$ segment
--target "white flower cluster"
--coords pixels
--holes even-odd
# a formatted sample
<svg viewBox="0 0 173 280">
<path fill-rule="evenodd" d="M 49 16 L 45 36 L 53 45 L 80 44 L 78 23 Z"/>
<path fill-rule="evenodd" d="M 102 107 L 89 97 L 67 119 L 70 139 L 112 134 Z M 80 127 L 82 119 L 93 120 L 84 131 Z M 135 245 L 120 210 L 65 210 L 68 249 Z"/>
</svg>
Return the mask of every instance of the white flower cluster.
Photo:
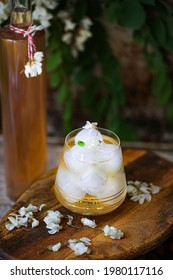
<svg viewBox="0 0 173 280">
<path fill-rule="evenodd" d="M 124 233 L 120 230 L 119 230 L 116 228 L 112 226 L 106 225 L 103 229 L 105 237 L 106 236 L 108 236 L 112 239 L 120 239 L 124 237 Z"/>
<path fill-rule="evenodd" d="M 78 240 L 76 239 L 72 239 L 68 240 L 68 247 L 72 249 L 77 256 L 81 255 L 85 253 L 90 254 L 91 252 L 91 251 L 88 247 L 88 245 L 91 245 L 91 240 L 89 238 L 83 237 Z"/>
<path fill-rule="evenodd" d="M 18 214 L 11 213 L 8 218 L 9 222 L 5 224 L 6 229 L 10 231 L 16 228 L 23 227 L 27 227 L 30 223 L 33 228 L 39 226 L 39 221 L 34 218 L 34 213 L 41 211 L 47 204 L 42 204 L 38 207 L 37 207 L 29 203 L 28 207 L 21 207 L 18 212 Z M 87 247 L 92 244 L 90 239 L 86 237 L 83 237 L 79 239 L 70 239 L 62 243 L 60 242 L 56 244 L 48 246 L 47 248 L 52 251 L 56 252 L 64 245 L 65 245 L 72 249 L 77 256 L 81 255 L 85 253 L 90 254 L 91 250 Z M 57 233 L 63 228 L 60 224 L 63 218 L 68 218 L 67 225 L 73 226 L 72 222 L 74 217 L 70 215 L 63 216 L 60 211 L 56 211 L 48 210 L 46 215 L 43 220 L 46 224 L 46 228 L 49 228 L 48 233 L 53 234 Z M 120 239 L 125 235 L 122 231 L 115 228 L 116 227 L 106 225 L 104 228 L 96 228 L 98 229 L 104 232 L 104 235 L 109 237 L 113 239 Z M 95 220 L 91 220 L 87 218 L 82 218 L 81 221 L 82 224 L 91 228 L 95 228 L 97 227 Z"/>
<path fill-rule="evenodd" d="M 81 220 L 82 224 L 91 228 L 93 228 L 97 227 L 96 222 L 95 224 L 95 220 L 91 220 L 87 218 L 82 218 Z"/>
<path fill-rule="evenodd" d="M 35 77 L 41 74 L 42 72 L 42 63 L 44 55 L 43 52 L 35 52 L 34 55 L 34 59 L 32 61 L 28 61 L 26 65 L 25 66 L 24 72 L 27 78 L 34 77 Z"/>
<path fill-rule="evenodd" d="M 27 224 L 31 224 L 32 228 L 36 227 L 39 225 L 39 221 L 38 220 L 34 218 L 34 213 L 36 213 L 43 210 L 42 209 L 45 207 L 45 204 L 42 204 L 38 207 L 35 206 L 31 204 L 29 204 L 28 207 L 21 207 L 18 212 L 18 214 L 11 213 L 8 218 L 8 219 L 10 222 L 11 223 L 6 223 L 5 226 L 9 231 L 13 230 L 15 228 L 26 227 L 29 225 Z"/>
<path fill-rule="evenodd" d="M 4 2 L 0 2 L 0 24 L 1 24 L 6 20 L 8 19 L 10 10 L 9 7 L 9 5 L 7 4 L 2 3 Z"/>
<path fill-rule="evenodd" d="M 141 204 L 142 204 L 146 201 L 150 202 L 152 198 L 152 194 L 156 194 L 160 192 L 161 188 L 160 187 L 155 185 L 152 183 L 143 182 L 138 180 L 134 181 L 131 181 L 131 180 L 127 182 L 127 193 L 131 200 L 134 201 L 138 201 L 140 205 Z"/>
<path fill-rule="evenodd" d="M 70 239 L 64 242 L 64 245 L 66 245 L 71 249 L 72 249 L 77 256 L 81 255 L 85 253 L 90 254 L 91 252 L 91 251 L 88 247 L 90 244 L 91 246 L 91 240 L 89 238 L 83 237 L 79 239 Z M 59 251 L 59 250 L 62 246 L 61 242 L 58 243 L 52 246 L 48 246 L 48 249 L 53 251 L 55 252 Z"/>
<path fill-rule="evenodd" d="M 112 239 L 120 239 L 124 237 L 124 233 L 120 230 L 119 230 L 116 228 L 112 226 L 107 225 L 105 226 L 106 227 L 99 229 L 103 231 L 105 236 L 109 236 Z M 92 228 L 96 228 L 97 226 L 94 220 L 91 220 L 87 218 L 82 218 L 81 221 L 83 224 L 84 225 Z"/>
<path fill-rule="evenodd" d="M 90 28 L 92 24 L 92 21 L 87 17 L 83 18 L 78 24 L 74 22 L 72 20 L 69 12 L 63 10 L 58 13 L 58 17 L 64 25 L 64 33 L 62 37 L 62 41 L 68 45 L 71 45 L 72 47 L 72 54 L 75 58 L 76 57 L 78 56 L 78 52 L 80 52 L 84 51 L 86 42 L 91 36 L 92 38 L 92 32 L 91 34 Z"/>
<path fill-rule="evenodd" d="M 50 229 L 49 230 L 48 233 L 50 234 L 54 234 L 58 232 L 63 228 L 60 224 L 61 223 L 61 219 L 64 217 L 59 211 L 55 211 L 49 210 L 48 212 L 47 210 L 47 215 L 44 219 L 44 221 L 46 224 L 46 228 Z"/>
<path fill-rule="evenodd" d="M 42 0 L 34 0 L 33 3 L 34 5 L 35 3 L 35 9 L 34 9 L 32 14 L 33 20 L 38 21 L 44 28 L 48 28 L 50 25 L 50 21 L 53 17 L 53 15 L 47 10 L 53 10 L 57 7 L 58 3 L 58 1 L 54 0 L 46 0 L 48 1 Z"/>
</svg>

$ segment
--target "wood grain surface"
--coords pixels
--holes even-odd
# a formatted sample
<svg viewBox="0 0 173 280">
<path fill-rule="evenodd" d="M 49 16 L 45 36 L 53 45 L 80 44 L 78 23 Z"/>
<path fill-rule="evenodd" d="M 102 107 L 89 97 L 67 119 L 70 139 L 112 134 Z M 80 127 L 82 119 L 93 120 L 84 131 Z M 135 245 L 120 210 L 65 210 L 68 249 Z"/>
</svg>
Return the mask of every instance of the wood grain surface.
<svg viewBox="0 0 173 280">
<path fill-rule="evenodd" d="M 123 151 L 126 176 L 128 180 L 140 180 L 154 183 L 162 187 L 162 191 L 158 194 L 154 195 L 151 202 L 146 202 L 142 205 L 132 201 L 127 197 L 124 202 L 119 208 L 112 212 L 102 216 L 92 217 L 100 228 L 107 224 L 122 230 L 125 234 L 124 238 L 120 240 L 113 240 L 108 237 L 104 236 L 103 232 L 97 229 L 93 229 L 82 225 L 80 221 L 83 216 L 71 212 L 63 207 L 56 199 L 53 190 L 54 181 L 57 168 L 51 170 L 29 187 L 29 189 L 21 196 L 13 207 L 2 220 L 0 224 L 0 259 L 7 259 L 66 259 L 134 259 L 146 253 L 166 240 L 173 232 L 173 164 L 153 153 L 142 150 L 131 150 L 127 149 Z M 4 227 L 10 212 L 17 213 L 18 209 L 23 206 L 27 207 L 29 203 L 38 206 L 43 203 L 47 205 L 43 211 L 36 214 L 36 217 L 40 222 L 39 226 L 33 229 L 29 228 L 20 228 L 9 231 Z M 63 230 L 54 235 L 49 235 L 43 219 L 49 209 L 61 211 L 64 214 L 69 214 L 74 216 L 74 224 L 80 228 L 78 229 L 68 226 L 65 220 L 62 220 Z M 89 237 L 92 241 L 91 249 L 93 254 L 85 254 L 81 256 L 76 256 L 71 249 L 65 246 L 57 252 L 48 251 L 47 246 L 70 239 L 77 239 L 82 237 Z"/>
</svg>

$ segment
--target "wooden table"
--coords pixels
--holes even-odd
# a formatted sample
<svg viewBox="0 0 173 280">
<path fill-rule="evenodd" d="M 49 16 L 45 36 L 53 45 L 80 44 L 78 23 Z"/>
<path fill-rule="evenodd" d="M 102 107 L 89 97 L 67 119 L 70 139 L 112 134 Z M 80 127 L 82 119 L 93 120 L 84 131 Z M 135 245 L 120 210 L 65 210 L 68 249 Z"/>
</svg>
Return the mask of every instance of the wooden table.
<svg viewBox="0 0 173 280">
<path fill-rule="evenodd" d="M 170 162 L 149 151 L 132 149 L 124 149 L 123 152 L 125 168 L 127 179 L 147 181 L 155 183 L 163 188 L 161 192 L 153 197 L 152 202 L 146 202 L 142 205 L 131 201 L 127 197 L 125 201 L 119 208 L 111 213 L 101 216 L 93 217 L 100 228 L 107 224 L 114 226 L 120 229 L 125 233 L 125 237 L 120 240 L 113 240 L 103 235 L 101 231 L 82 226 L 80 221 L 82 216 L 71 212 L 62 207 L 55 197 L 53 190 L 55 175 L 57 168 L 52 169 L 30 187 L 19 199 L 13 207 L 2 220 L 0 224 L 0 257 L 3 259 L 132 259 L 137 258 L 163 243 L 173 232 L 173 164 Z M 46 202 L 46 209 L 38 213 L 37 217 L 40 221 L 40 225 L 34 229 L 28 228 L 23 228 L 15 229 L 10 232 L 6 230 L 5 225 L 9 213 L 16 213 L 21 206 L 26 206 L 31 203 L 37 206 Z M 49 235 L 44 223 L 43 218 L 49 209 L 61 211 L 64 215 L 69 214 L 74 216 L 74 224 L 80 228 L 78 229 L 70 227 L 63 221 L 63 225 L 64 229 L 55 235 Z M 47 246 L 70 239 L 70 238 L 77 239 L 84 236 L 89 237 L 92 241 L 92 255 L 85 254 L 79 257 L 77 256 L 67 247 L 62 248 L 59 252 L 48 251 Z"/>
</svg>

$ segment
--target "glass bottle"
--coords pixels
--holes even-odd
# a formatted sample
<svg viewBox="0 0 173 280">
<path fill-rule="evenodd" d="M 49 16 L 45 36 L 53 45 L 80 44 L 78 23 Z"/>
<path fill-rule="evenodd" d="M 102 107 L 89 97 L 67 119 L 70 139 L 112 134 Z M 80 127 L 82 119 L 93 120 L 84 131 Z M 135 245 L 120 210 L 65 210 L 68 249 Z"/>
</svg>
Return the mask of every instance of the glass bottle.
<svg viewBox="0 0 173 280">
<path fill-rule="evenodd" d="M 19 196 L 37 177 L 43 173 L 46 167 L 46 82 L 44 60 L 43 63 L 43 70 L 41 74 L 35 77 L 27 78 L 24 72 L 25 65 L 28 60 L 28 38 L 11 30 L 9 26 L 5 26 L 0 32 L 0 86 L 2 109 L 2 119 L 4 142 L 4 153 L 7 189 L 8 195 L 12 200 L 16 200 Z M 12 7 L 10 19 L 10 23 L 14 26 L 24 30 L 27 30 L 32 21 L 31 10 L 31 1 L 28 0 L 20 1 L 11 0 Z M 44 31 L 37 31 L 33 37 L 37 51 L 42 51 L 45 55 L 45 40 Z"/>
</svg>

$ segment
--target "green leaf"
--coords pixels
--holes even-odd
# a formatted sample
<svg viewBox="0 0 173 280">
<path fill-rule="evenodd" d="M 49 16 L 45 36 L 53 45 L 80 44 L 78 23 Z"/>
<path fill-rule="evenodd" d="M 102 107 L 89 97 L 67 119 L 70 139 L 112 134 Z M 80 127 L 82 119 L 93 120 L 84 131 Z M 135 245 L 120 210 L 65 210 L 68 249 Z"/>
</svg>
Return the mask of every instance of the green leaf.
<svg viewBox="0 0 173 280">
<path fill-rule="evenodd" d="M 60 82 L 62 77 L 58 71 L 51 73 L 50 78 L 50 86 L 53 88 L 57 88 Z"/>
<path fill-rule="evenodd" d="M 171 37 L 173 37 L 173 16 L 168 14 L 166 18 L 165 19 L 167 27 L 168 32 Z"/>
<path fill-rule="evenodd" d="M 98 93 L 101 82 L 99 79 L 92 77 L 92 79 L 88 85 L 88 87 L 87 85 L 81 95 L 81 101 L 84 106 L 93 106 L 94 103 L 97 102 L 96 99 L 97 93 Z"/>
<path fill-rule="evenodd" d="M 169 37 L 169 39 L 168 37 L 165 45 L 165 49 L 169 52 L 173 52 L 173 38 L 171 37 Z"/>
<path fill-rule="evenodd" d="M 73 106 L 70 98 L 67 103 L 66 101 L 65 108 L 63 116 L 63 119 L 67 120 L 71 120 L 72 116 L 72 108 Z"/>
<path fill-rule="evenodd" d="M 161 106 L 165 106 L 169 101 L 172 94 L 172 85 L 170 80 L 168 79 L 167 78 L 165 85 L 165 86 L 162 93 L 159 97 L 159 103 Z"/>
<path fill-rule="evenodd" d="M 155 96 L 159 96 L 164 93 L 163 92 L 167 79 L 167 76 L 165 71 L 160 70 L 153 78 L 152 87 L 152 91 Z"/>
<path fill-rule="evenodd" d="M 58 41 L 57 38 L 57 34 L 53 34 L 53 32 L 50 34 L 52 35 L 49 40 L 48 49 L 50 52 L 57 50 L 59 47 Z"/>
<path fill-rule="evenodd" d="M 51 72 L 52 71 L 53 71 L 59 66 L 62 61 L 61 54 L 59 51 L 57 51 L 52 53 L 48 56 L 47 67 L 47 71 Z"/>
<path fill-rule="evenodd" d="M 108 7 L 107 10 L 107 18 L 110 22 L 114 22 L 117 21 L 118 16 L 120 11 L 121 6 L 120 2 L 116 2 L 118 1 L 114 2 L 111 2 Z"/>
<path fill-rule="evenodd" d="M 66 83 L 62 83 L 59 89 L 58 88 L 58 92 L 56 96 L 56 99 L 58 103 L 64 103 L 68 95 L 69 91 L 68 85 Z"/>
<path fill-rule="evenodd" d="M 169 122 L 172 124 L 173 118 L 173 102 L 172 102 L 169 104 L 168 105 L 166 112 L 166 116 Z"/>
<path fill-rule="evenodd" d="M 100 99 L 97 100 L 97 105 L 92 112 L 92 118 L 96 120 L 97 121 L 101 120 L 99 119 L 104 119 L 107 113 L 107 112 L 109 105 L 109 98 L 106 96 L 101 96 Z"/>
<path fill-rule="evenodd" d="M 82 85 L 88 81 L 89 79 L 89 71 L 88 73 L 87 69 L 83 69 L 79 67 L 79 70 L 78 68 L 75 74 L 75 81 L 78 85 Z"/>
<path fill-rule="evenodd" d="M 141 0 L 139 1 L 143 4 L 154 6 L 155 6 L 156 2 L 155 4 L 156 0 Z"/>
<path fill-rule="evenodd" d="M 150 71 L 155 75 L 160 71 L 165 71 L 165 66 L 161 53 L 159 51 L 155 51 L 154 49 L 154 51 L 150 53 L 149 51 L 149 53 L 145 52 L 145 57 L 147 60 L 148 64 L 150 68 Z"/>
<path fill-rule="evenodd" d="M 66 133 L 72 130 L 72 123 L 73 107 L 72 100 L 70 99 L 69 98 L 68 102 L 66 102 L 63 115 L 63 122 L 64 120 L 63 124 L 64 130 Z"/>
<path fill-rule="evenodd" d="M 140 45 L 143 45 L 145 41 L 144 35 L 142 31 L 141 33 L 141 30 L 136 30 L 133 35 L 133 38 L 134 42 Z"/>
<path fill-rule="evenodd" d="M 151 30 L 153 34 L 155 37 L 155 38 L 162 47 L 165 43 L 166 39 L 166 28 L 163 21 L 159 18 L 153 18 L 155 19 L 150 22 L 150 24 Z"/>
<path fill-rule="evenodd" d="M 171 82 L 168 77 L 166 71 L 162 70 L 164 71 L 159 71 L 155 77 L 154 77 L 152 85 L 152 91 L 155 96 L 157 96 L 159 103 L 162 106 L 166 105 L 170 98 L 172 93 L 172 86 Z"/>
<path fill-rule="evenodd" d="M 120 16 L 119 17 L 119 21 L 123 26 L 134 29 L 138 29 L 141 28 L 145 21 L 146 16 L 145 11 L 141 5 L 138 0 L 124 0 L 123 3 Z"/>
</svg>

